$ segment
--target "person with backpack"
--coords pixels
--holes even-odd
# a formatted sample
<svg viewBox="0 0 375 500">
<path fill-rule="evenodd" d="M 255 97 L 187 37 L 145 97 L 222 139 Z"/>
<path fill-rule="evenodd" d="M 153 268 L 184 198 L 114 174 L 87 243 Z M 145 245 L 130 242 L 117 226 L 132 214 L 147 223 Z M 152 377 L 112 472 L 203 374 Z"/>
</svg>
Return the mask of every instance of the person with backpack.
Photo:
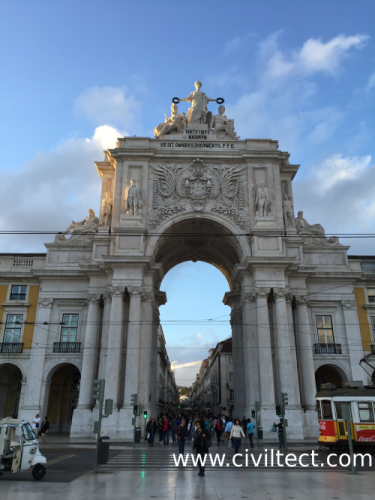
<svg viewBox="0 0 375 500">
<path fill-rule="evenodd" d="M 188 436 L 188 432 L 185 419 L 182 419 L 181 423 L 177 430 L 177 434 L 179 446 L 179 454 L 184 454 L 184 452 L 185 442 Z"/>
</svg>

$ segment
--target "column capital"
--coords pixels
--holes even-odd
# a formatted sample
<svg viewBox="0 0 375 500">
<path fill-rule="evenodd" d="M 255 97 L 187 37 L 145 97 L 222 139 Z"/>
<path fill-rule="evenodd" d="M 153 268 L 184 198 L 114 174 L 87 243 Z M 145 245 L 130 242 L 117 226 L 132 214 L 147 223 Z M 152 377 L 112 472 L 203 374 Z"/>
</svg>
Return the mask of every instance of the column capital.
<svg viewBox="0 0 375 500">
<path fill-rule="evenodd" d="M 342 308 L 345 310 L 345 309 L 349 310 L 354 308 L 356 307 L 356 303 L 355 300 L 342 300 L 341 303 Z"/>
<path fill-rule="evenodd" d="M 109 288 L 109 293 L 111 294 L 112 298 L 115 297 L 123 296 L 124 295 L 125 287 L 123 286 L 114 286 Z"/>
<path fill-rule="evenodd" d="M 294 297 L 292 293 L 287 293 L 285 297 L 286 299 L 287 304 L 291 304 L 293 303 L 293 299 Z"/>
<path fill-rule="evenodd" d="M 241 324 L 242 322 L 242 310 L 240 309 L 236 309 L 231 312 L 231 318 L 230 322 L 231 326 L 235 325 L 236 324 Z"/>
<path fill-rule="evenodd" d="M 253 293 L 255 297 L 262 297 L 267 298 L 270 292 L 270 288 L 262 287 L 256 287 L 254 288 L 253 289 Z"/>
<path fill-rule="evenodd" d="M 304 296 L 295 296 L 296 301 L 297 305 L 306 305 L 309 299 L 310 298 L 306 295 L 302 295 Z"/>
<path fill-rule="evenodd" d="M 101 295 L 99 294 L 89 293 L 87 296 L 88 305 L 89 304 L 97 304 L 99 302 L 100 298 Z"/>
<path fill-rule="evenodd" d="M 243 291 L 241 294 L 241 304 L 242 306 L 249 302 L 254 302 L 256 297 L 253 292 L 247 292 Z"/>
<path fill-rule="evenodd" d="M 144 292 L 144 288 L 142 287 L 130 286 L 132 287 L 127 287 L 127 291 L 129 294 L 131 298 L 139 296 L 141 299 Z"/>
<path fill-rule="evenodd" d="M 107 303 L 111 302 L 112 300 L 112 293 L 110 289 L 107 289 L 103 295 L 104 302 Z"/>
<path fill-rule="evenodd" d="M 285 297 L 285 299 L 288 294 L 289 290 L 288 288 L 273 288 L 273 292 L 275 296 L 280 298 Z"/>
<path fill-rule="evenodd" d="M 54 300 L 53 298 L 43 297 L 39 297 L 38 300 L 38 305 L 41 307 L 48 307 L 52 306 L 53 300 Z"/>
<path fill-rule="evenodd" d="M 143 291 L 141 294 L 141 300 L 144 302 L 154 302 L 155 299 L 153 291 Z"/>
</svg>

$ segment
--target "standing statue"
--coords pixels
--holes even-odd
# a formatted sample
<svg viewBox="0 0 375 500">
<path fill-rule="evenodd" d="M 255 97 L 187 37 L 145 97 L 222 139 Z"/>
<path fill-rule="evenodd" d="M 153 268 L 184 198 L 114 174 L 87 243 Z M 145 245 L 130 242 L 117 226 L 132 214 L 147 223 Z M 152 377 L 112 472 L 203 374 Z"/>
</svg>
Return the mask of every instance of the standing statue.
<svg viewBox="0 0 375 500">
<path fill-rule="evenodd" d="M 183 99 L 179 99 L 179 101 L 187 101 L 192 103 L 192 107 L 188 110 L 188 122 L 192 124 L 207 124 L 207 105 L 209 101 L 217 101 L 216 99 L 212 99 L 207 97 L 205 93 L 200 91 L 202 84 L 200 81 L 196 81 L 194 85 L 196 90 L 189 94 L 189 96 Z"/>
<path fill-rule="evenodd" d="M 85 235 L 89 234 L 93 234 L 97 232 L 99 224 L 99 220 L 97 216 L 96 218 L 95 212 L 92 208 L 88 210 L 88 215 L 86 218 L 79 222 L 72 221 L 68 228 L 62 233 L 58 233 L 55 238 L 55 241 L 59 243 L 74 241 L 78 239 L 82 239 Z M 72 230 L 72 236 L 67 241 L 64 236 L 69 233 Z"/>
<path fill-rule="evenodd" d="M 105 198 L 102 201 L 102 205 L 100 217 L 100 225 L 109 226 L 111 225 L 111 221 L 113 205 L 111 193 L 112 192 L 108 191 L 107 190 Z"/>
<path fill-rule="evenodd" d="M 292 203 L 290 199 L 287 194 L 284 194 L 283 207 L 284 217 L 285 221 L 285 225 L 288 229 L 288 227 L 294 228 L 294 216 Z"/>
<path fill-rule="evenodd" d="M 295 226 L 299 234 L 304 234 L 321 235 L 325 235 L 325 232 L 323 227 L 319 224 L 310 225 L 307 222 L 303 217 L 303 211 L 299 211 L 298 216 L 295 220 Z"/>
<path fill-rule="evenodd" d="M 237 141 L 239 138 L 234 130 L 234 119 L 228 120 L 224 114 L 225 108 L 222 104 L 218 109 L 218 114 L 213 116 L 210 125 L 210 129 L 214 129 L 215 133 L 221 135 L 222 132 L 223 138 L 226 135 Z"/>
<path fill-rule="evenodd" d="M 264 183 L 261 183 L 257 190 L 255 202 L 256 210 L 256 215 L 263 217 L 265 217 L 269 214 L 270 210 L 271 202 L 271 198 L 269 190 Z"/>
<path fill-rule="evenodd" d="M 126 200 L 126 208 L 127 212 L 129 212 L 133 215 L 138 215 L 142 208 L 142 201 L 141 197 L 140 190 L 136 185 L 136 181 L 132 180 L 131 181 L 131 185 L 129 188 Z"/>
<path fill-rule="evenodd" d="M 155 138 L 159 138 L 164 135 L 169 134 L 174 131 L 177 133 L 181 133 L 184 128 L 186 128 L 186 120 L 185 113 L 178 114 L 178 107 L 176 104 L 172 104 L 171 109 L 171 117 L 168 117 L 165 113 L 165 123 L 160 124 L 156 127 L 154 129 Z"/>
</svg>

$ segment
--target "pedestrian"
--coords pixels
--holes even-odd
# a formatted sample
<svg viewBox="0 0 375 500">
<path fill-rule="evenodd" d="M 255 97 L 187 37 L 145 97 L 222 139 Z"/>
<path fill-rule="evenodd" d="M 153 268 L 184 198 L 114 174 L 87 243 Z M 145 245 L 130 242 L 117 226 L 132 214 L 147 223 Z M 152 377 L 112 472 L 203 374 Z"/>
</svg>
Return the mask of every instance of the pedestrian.
<svg viewBox="0 0 375 500">
<path fill-rule="evenodd" d="M 251 448 L 254 448 L 253 439 L 255 425 L 251 422 L 251 419 L 248 419 L 247 430 Z"/>
<path fill-rule="evenodd" d="M 38 412 L 35 416 L 33 421 L 32 422 L 32 428 L 34 431 L 36 430 L 38 431 L 34 434 L 38 434 L 39 431 L 38 430 L 39 429 L 41 420 L 39 415 Z"/>
<path fill-rule="evenodd" d="M 148 440 L 150 447 L 153 447 L 155 434 L 157 430 L 157 425 L 154 418 L 152 416 L 146 426 L 146 432 L 148 436 Z"/>
<path fill-rule="evenodd" d="M 244 433 L 239 419 L 238 418 L 235 420 L 235 424 L 231 427 L 230 436 L 231 439 L 235 449 L 235 453 L 237 454 L 239 450 L 239 448 L 241 444 L 241 437 L 242 437 L 246 438 Z"/>
<path fill-rule="evenodd" d="M 228 418 L 225 427 L 225 432 L 224 439 L 227 439 L 228 441 L 228 449 L 231 449 L 232 447 L 232 443 L 230 434 L 233 424 L 232 419 Z"/>
<path fill-rule="evenodd" d="M 284 435 L 284 427 L 283 420 L 284 419 L 280 418 L 280 423 L 278 424 L 274 423 L 274 424 L 278 429 L 279 448 L 279 449 L 284 448 L 285 450 Z"/>
<path fill-rule="evenodd" d="M 47 443 L 46 442 L 46 435 L 48 434 L 49 428 L 49 423 L 48 418 L 49 417 L 45 416 L 43 421 L 40 427 L 40 429 L 38 433 L 38 436 L 41 436 L 43 444 Z"/>
<path fill-rule="evenodd" d="M 244 415 L 241 423 L 245 436 L 246 439 L 247 436 L 247 424 L 248 422 L 245 416 Z"/>
<path fill-rule="evenodd" d="M 175 443 L 176 441 L 176 431 L 177 427 L 176 422 L 176 418 L 173 416 L 170 422 L 171 432 L 172 438 L 172 442 Z"/>
<path fill-rule="evenodd" d="M 163 438 L 164 446 L 169 446 L 169 437 L 170 423 L 167 417 L 167 415 L 164 416 L 163 427 Z"/>
<path fill-rule="evenodd" d="M 163 424 L 164 422 L 163 417 L 160 417 L 158 424 L 159 442 L 159 444 L 162 444 L 163 436 Z"/>
<path fill-rule="evenodd" d="M 206 441 L 206 436 L 204 428 L 204 422 L 198 421 L 196 425 L 197 429 L 194 434 L 194 444 L 193 448 L 196 452 L 196 456 L 201 458 L 200 469 L 198 476 L 204 477 L 205 467 L 202 463 L 205 463 L 206 456 L 208 452 L 208 449 Z"/>
<path fill-rule="evenodd" d="M 185 419 L 182 419 L 181 424 L 177 430 L 178 439 L 179 447 L 179 454 L 184 454 L 184 452 L 185 442 L 188 436 L 188 432 Z"/>
<path fill-rule="evenodd" d="M 188 439 L 189 440 L 193 439 L 192 438 L 192 422 L 190 419 L 187 425 Z"/>
<path fill-rule="evenodd" d="M 218 447 L 220 445 L 222 430 L 221 424 L 219 419 L 216 422 L 215 429 L 217 440 Z"/>
</svg>

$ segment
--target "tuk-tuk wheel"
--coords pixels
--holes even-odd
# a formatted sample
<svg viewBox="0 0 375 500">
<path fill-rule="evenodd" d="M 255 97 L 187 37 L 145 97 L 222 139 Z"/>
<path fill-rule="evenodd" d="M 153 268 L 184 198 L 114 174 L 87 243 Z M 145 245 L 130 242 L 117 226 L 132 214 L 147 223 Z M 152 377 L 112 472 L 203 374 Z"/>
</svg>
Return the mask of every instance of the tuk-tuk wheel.
<svg viewBox="0 0 375 500">
<path fill-rule="evenodd" d="M 34 478 L 34 479 L 39 480 L 43 478 L 45 476 L 46 472 L 46 468 L 44 465 L 40 464 L 36 464 L 32 470 L 32 474 Z"/>
</svg>

